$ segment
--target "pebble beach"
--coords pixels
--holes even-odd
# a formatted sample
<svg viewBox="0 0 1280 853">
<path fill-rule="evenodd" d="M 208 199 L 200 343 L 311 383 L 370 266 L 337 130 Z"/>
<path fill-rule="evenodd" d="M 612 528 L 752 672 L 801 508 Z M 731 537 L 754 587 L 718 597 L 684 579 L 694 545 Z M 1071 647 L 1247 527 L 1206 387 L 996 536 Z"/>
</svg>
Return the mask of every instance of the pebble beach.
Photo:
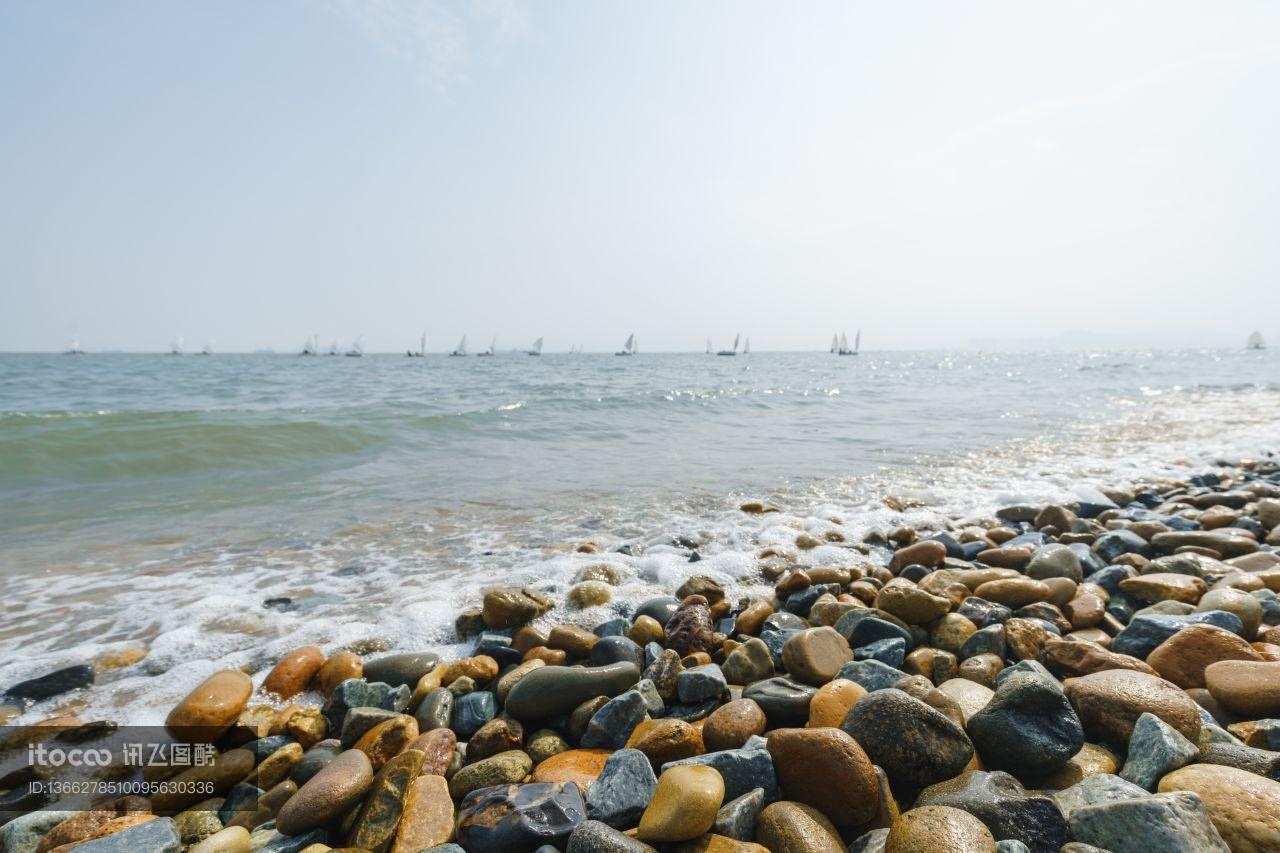
<svg viewBox="0 0 1280 853">
<path fill-rule="evenodd" d="M 697 543 L 686 542 L 687 571 L 666 593 L 612 608 L 613 617 L 588 626 L 581 617 L 611 603 L 622 577 L 597 541 L 572 543 L 582 567 L 564 588 L 490 584 L 455 615 L 453 654 L 300 646 L 261 668 L 215 670 L 169 711 L 165 725 L 176 740 L 197 731 L 218 750 L 213 763 L 175 773 L 169 781 L 201 782 L 213 794 L 118 798 L 72 813 L 26 792 L 22 773 L 5 777 L 0 848 L 17 853 L 56 851 L 324 851 L 605 853 L 609 851 L 890 851 L 1113 851 L 1280 851 L 1280 461 L 1265 456 L 1142 481 L 1077 485 L 1071 502 L 993 506 L 990 511 L 847 537 L 835 517 L 824 532 L 760 546 L 736 579 L 699 572 Z M 33 702 L 65 702 L 64 712 L 15 730 L 28 744 L 44 731 L 91 740 L 103 722 L 76 717 L 76 697 L 92 693 L 102 661 L 63 669 L 5 687 L 4 712 L 10 720 Z M 747 501 L 735 511 L 759 519 L 779 511 L 767 501 Z M 836 545 L 843 557 L 818 566 L 805 556 Z"/>
</svg>

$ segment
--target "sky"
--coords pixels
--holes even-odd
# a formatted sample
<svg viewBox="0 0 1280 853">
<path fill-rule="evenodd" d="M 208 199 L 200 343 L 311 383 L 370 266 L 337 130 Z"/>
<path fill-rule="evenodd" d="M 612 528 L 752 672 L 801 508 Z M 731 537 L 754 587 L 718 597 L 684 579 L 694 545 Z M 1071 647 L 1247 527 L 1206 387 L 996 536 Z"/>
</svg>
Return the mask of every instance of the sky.
<svg viewBox="0 0 1280 853">
<path fill-rule="evenodd" d="M 432 350 L 452 349 L 461 335 L 507 348 L 545 337 L 547 350 L 615 350 L 633 330 L 646 350 L 701 350 L 708 335 L 721 347 L 740 331 L 760 350 L 824 349 L 834 331 L 862 329 L 867 349 L 986 346 L 1239 346 L 1254 327 L 1280 342 L 1280 4 L 1261 2 L 763 2 L 525 3 L 518 0 L 297 0 L 216 2 L 0 0 L 0 350 L 60 350 L 75 336 L 86 349 L 162 350 L 180 333 L 192 348 L 211 340 L 218 351 L 298 348 L 310 333 L 382 352 L 408 349 L 425 330 Z"/>
</svg>

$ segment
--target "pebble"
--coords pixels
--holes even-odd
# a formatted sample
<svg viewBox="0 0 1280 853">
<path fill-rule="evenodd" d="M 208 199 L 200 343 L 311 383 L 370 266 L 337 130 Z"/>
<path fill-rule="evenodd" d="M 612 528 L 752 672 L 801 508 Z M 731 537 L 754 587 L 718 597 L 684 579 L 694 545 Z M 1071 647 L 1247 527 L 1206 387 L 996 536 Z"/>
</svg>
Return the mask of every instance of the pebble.
<svg viewBox="0 0 1280 853">
<path fill-rule="evenodd" d="M 371 850 L 383 850 L 390 846 L 404 813 L 405 798 L 410 785 L 418 775 L 425 757 L 421 752 L 411 750 L 393 757 L 379 770 L 365 799 L 355 818 L 348 840 L 349 846 Z"/>
<path fill-rule="evenodd" d="M 930 569 L 942 565 L 946 558 L 946 548 L 943 543 L 932 540 L 924 540 L 899 549 L 894 554 L 889 565 L 889 570 L 895 574 L 908 565 L 920 565 Z"/>
<path fill-rule="evenodd" d="M 609 755 L 595 782 L 586 791 L 585 799 L 588 817 L 616 828 L 629 828 L 638 824 L 657 788 L 657 778 L 648 757 L 637 749 L 623 749 Z"/>
<path fill-rule="evenodd" d="M 379 682 L 397 686 L 404 685 L 412 688 L 428 673 L 434 669 L 439 662 L 439 656 L 432 652 L 415 652 L 383 656 L 363 663 L 362 677 L 371 682 Z"/>
<path fill-rule="evenodd" d="M 753 738 L 741 749 L 711 752 L 663 765 L 662 771 L 681 766 L 708 766 L 716 770 L 724 781 L 725 799 L 732 800 L 758 787 L 764 789 L 766 800 L 770 802 L 779 799 L 781 795 L 772 759 L 765 746 L 765 741 L 760 738 Z"/>
<path fill-rule="evenodd" d="M 514 851 L 533 850 L 546 843 L 558 848 L 585 819 L 586 808 L 578 786 L 570 782 L 497 785 L 473 791 L 464 798 L 458 810 L 457 837 L 459 845 L 469 851 Z"/>
<path fill-rule="evenodd" d="M 656 853 L 655 848 L 620 832 L 599 821 L 587 820 L 577 826 L 569 836 L 566 853 Z"/>
<path fill-rule="evenodd" d="M 765 712 L 755 700 L 748 697 L 731 701 L 719 707 L 708 716 L 702 728 L 701 737 L 708 751 L 736 749 L 744 745 L 752 736 L 761 734 L 765 729 L 767 720 Z"/>
<path fill-rule="evenodd" d="M 1070 812 L 1069 824 L 1076 841 L 1093 845 L 1110 853 L 1147 853 L 1154 851 L 1173 853 L 1228 853 L 1229 849 L 1215 828 L 1202 801 L 1193 794 L 1183 792 L 1107 800 L 1079 807 Z"/>
<path fill-rule="evenodd" d="M 1153 714 L 1144 712 L 1135 723 L 1128 745 L 1128 757 L 1120 774 L 1121 778 L 1149 791 L 1154 791 L 1157 783 L 1162 776 L 1185 765 L 1198 757 L 1199 751 L 1196 745 Z"/>
<path fill-rule="evenodd" d="M 1142 601 L 1152 603 L 1166 601 L 1176 601 L 1194 605 L 1207 590 L 1207 584 L 1198 577 L 1174 573 L 1153 573 L 1123 580 L 1119 585 L 1121 591 Z"/>
<path fill-rule="evenodd" d="M 250 832 L 243 827 L 236 826 L 223 829 L 205 838 L 188 849 L 186 853 L 251 853 Z"/>
<path fill-rule="evenodd" d="M 1035 780 L 1045 777 L 1061 767 L 1080 750 L 1084 742 L 1084 732 L 1080 719 L 1057 683 L 1031 673 L 1020 673 L 1002 680 L 988 705 L 968 719 L 966 729 L 985 767 L 1012 772 L 1025 780 Z"/>
<path fill-rule="evenodd" d="M 941 805 L 926 805 L 904 812 L 892 826 L 886 840 L 885 853 L 947 853 L 951 851 L 965 851 L 969 853 L 983 853 L 996 850 L 995 838 L 981 821 L 963 810 Z"/>
<path fill-rule="evenodd" d="M 800 684 L 785 677 L 775 677 L 751 684 L 742 692 L 742 698 L 754 701 L 764 713 L 770 726 L 802 726 L 808 719 L 810 702 L 817 691 L 813 686 Z"/>
<path fill-rule="evenodd" d="M 363 671 L 363 663 L 361 657 L 353 652 L 347 651 L 341 651 L 330 656 L 321 667 L 316 676 L 316 680 L 322 694 L 328 697 L 338 685 L 347 680 L 361 678 Z"/>
<path fill-rule="evenodd" d="M 1109 670 L 1071 679 L 1064 689 L 1082 723 L 1087 736 L 1122 747 L 1128 743 L 1137 720 L 1144 712 L 1151 712 L 1194 743 L 1199 738 L 1201 721 L 1194 701 L 1178 688 L 1158 677 L 1126 670 Z"/>
<path fill-rule="evenodd" d="M 165 727 L 176 740 L 194 743 L 214 741 L 235 723 L 246 706 L 253 691 L 252 681 L 246 674 L 237 670 L 221 670 L 211 675 L 193 690 L 166 717 Z"/>
<path fill-rule="evenodd" d="M 1227 709 L 1248 719 L 1280 717 L 1280 662 L 1264 661 L 1229 660 L 1209 664 L 1204 671 L 1206 685 L 1212 697 Z"/>
<path fill-rule="evenodd" d="M 1202 596 L 1196 606 L 1196 611 L 1201 612 L 1221 611 L 1231 613 L 1239 618 L 1243 625 L 1244 637 L 1254 637 L 1262 622 L 1263 616 L 1262 606 L 1258 599 L 1247 592 L 1229 587 L 1210 589 Z"/>
<path fill-rule="evenodd" d="M 289 835 L 298 835 L 312 829 L 320 827 L 337 818 L 361 801 L 373 783 L 373 769 L 367 755 L 359 750 L 351 749 L 341 753 L 302 786 L 294 796 L 288 800 L 277 815 L 276 824 L 280 832 Z"/>
<path fill-rule="evenodd" d="M 751 791 L 725 803 L 718 812 L 711 831 L 728 838 L 744 841 L 750 841 L 756 837 L 759 814 L 766 804 L 764 788 L 756 788 Z"/>
<path fill-rule="evenodd" d="M 697 702 L 718 697 L 727 690 L 727 680 L 720 667 L 713 663 L 683 669 L 677 677 L 677 696 L 681 702 Z"/>
<path fill-rule="evenodd" d="M 1280 783 L 1237 768 L 1204 764 L 1194 764 L 1168 774 L 1159 783 L 1160 793 L 1180 791 L 1191 792 L 1199 797 L 1222 838 L 1233 851 L 1280 851 Z"/>
<path fill-rule="evenodd" d="M 625 692 L 605 703 L 591 718 L 581 739 L 581 747 L 589 749 L 605 749 L 616 750 L 624 746 L 639 723 L 647 717 L 648 709 L 644 697 L 639 691 L 633 689 Z"/>
<path fill-rule="evenodd" d="M 1004 772 L 979 771 L 968 771 L 953 779 L 934 784 L 925 789 L 916 800 L 916 806 L 946 806 L 961 809 L 979 819 L 990 831 L 995 838 L 1015 840 L 1034 853 L 1056 853 L 1070 838 L 1070 830 L 1056 802 L 1048 796 L 1028 794 L 1014 777 Z"/>
<path fill-rule="evenodd" d="M 461 798 L 478 789 L 519 782 L 532 771 L 532 761 L 524 751 L 511 750 L 466 766 L 452 775 L 449 780 L 450 792 L 454 798 Z"/>
<path fill-rule="evenodd" d="M 974 715 L 986 707 L 994 696 L 994 690 L 985 684 L 962 678 L 955 678 L 945 681 L 939 685 L 938 689 L 957 703 L 966 722 Z"/>
<path fill-rule="evenodd" d="M 840 728 L 773 729 L 768 738 L 768 748 L 781 789 L 787 798 L 816 808 L 835 825 L 852 827 L 874 818 L 877 808 L 877 781 L 872 763 L 860 745 Z"/>
<path fill-rule="evenodd" d="M 826 727 L 839 727 L 853 704 L 867 694 L 866 690 L 855 682 L 844 679 L 834 679 L 818 689 L 810 701 L 809 716 L 806 726 L 811 728 Z"/>
<path fill-rule="evenodd" d="M 567 604 L 577 609 L 584 609 L 609 603 L 612 599 L 612 591 L 609 584 L 599 580 L 585 580 L 572 587 L 566 597 Z"/>
<path fill-rule="evenodd" d="M 307 646 L 295 650 L 284 656 L 269 673 L 262 683 L 262 691 L 274 695 L 281 699 L 289 699 L 306 690 L 325 662 L 324 653 L 317 646 Z"/>
<path fill-rule="evenodd" d="M 934 595 L 913 585 L 895 583 L 886 586 L 876 595 L 875 606 L 911 625 L 925 625 L 947 614 L 951 608 L 951 602 L 942 596 Z"/>
<path fill-rule="evenodd" d="M 391 853 L 417 853 L 424 849 L 449 842 L 454 836 L 454 804 L 446 781 L 442 775 L 422 775 L 411 781 L 404 799 L 403 813 Z"/>
<path fill-rule="evenodd" d="M 481 618 L 487 627 L 497 629 L 515 628 L 525 624 L 549 610 L 553 603 L 546 595 L 536 590 L 526 587 L 507 586 L 491 590 L 484 595 Z"/>
<path fill-rule="evenodd" d="M 860 744 L 874 763 L 884 769 L 891 783 L 909 788 L 920 788 L 957 775 L 973 757 L 974 747 L 962 728 L 943 714 L 900 690 L 891 688 L 873 692 L 853 705 L 840 727 Z"/>
<path fill-rule="evenodd" d="M 644 842 L 678 842 L 695 838 L 705 833 L 711 828 L 725 795 L 725 783 L 719 772 L 710 766 L 680 765 L 665 769 L 657 781 L 656 791 L 640 819 L 637 837 Z"/>
<path fill-rule="evenodd" d="M 757 840 L 772 853 L 844 853 L 845 848 L 834 825 L 818 809 L 796 802 L 783 801 L 773 803 L 762 810 L 757 821 Z"/>
<path fill-rule="evenodd" d="M 593 786 L 612 752 L 604 749 L 566 749 L 547 758 L 534 767 L 531 781 L 555 783 L 571 781 L 578 785 L 579 789 L 586 792 Z"/>
<path fill-rule="evenodd" d="M 667 646 L 682 656 L 699 651 L 710 651 L 715 645 L 712 619 L 707 599 L 700 595 L 691 595 L 683 600 L 676 611 L 665 624 Z"/>
<path fill-rule="evenodd" d="M 655 768 L 669 762 L 680 760 L 705 752 L 704 743 L 706 727 L 714 716 L 727 706 L 723 706 L 707 718 L 701 733 L 691 724 L 683 720 L 669 718 L 642 722 L 633 733 L 626 746 L 641 751 Z"/>
<path fill-rule="evenodd" d="M 136 853 L 141 850 L 150 853 L 177 853 L 183 848 L 175 823 L 171 818 L 137 815 L 145 821 L 113 833 L 77 844 L 74 849 L 83 853 Z"/>
<path fill-rule="evenodd" d="M 531 671 L 513 687 L 507 698 L 505 712 L 523 722 L 545 720 L 571 711 L 583 702 L 597 696 L 615 696 L 633 686 L 640 679 L 640 671 L 633 663 L 621 662 L 601 667 L 564 667 L 548 666 Z"/>
<path fill-rule="evenodd" d="M 772 656 L 767 645 L 757 637 L 752 637 L 727 655 L 722 666 L 722 671 L 727 681 L 732 684 L 745 686 L 770 677 L 775 673 Z"/>
</svg>

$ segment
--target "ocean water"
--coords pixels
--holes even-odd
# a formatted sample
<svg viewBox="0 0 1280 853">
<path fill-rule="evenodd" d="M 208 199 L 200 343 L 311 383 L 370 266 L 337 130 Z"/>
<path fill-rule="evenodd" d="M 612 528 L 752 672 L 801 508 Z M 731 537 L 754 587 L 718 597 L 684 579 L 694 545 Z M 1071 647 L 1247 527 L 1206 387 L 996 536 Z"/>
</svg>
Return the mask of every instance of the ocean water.
<svg viewBox="0 0 1280 853">
<path fill-rule="evenodd" d="M 820 353 L 759 353 L 731 358 L 689 354 L 498 356 L 494 358 L 98 355 L 0 355 L 0 570 L 5 618 L 0 621 L 0 685 L 125 649 L 146 650 L 141 662 L 105 673 L 90 694 L 34 707 L 27 720 L 66 710 L 127 722 L 152 722 L 216 665 L 265 669 L 283 652 L 306 643 L 464 652 L 451 644 L 452 617 L 488 584 L 519 581 L 562 594 L 583 565 L 608 561 L 625 575 L 614 604 L 555 617 L 594 625 L 628 602 L 671 590 L 692 571 L 714 574 L 741 593 L 759 547 L 838 529 L 851 545 L 870 530 L 978 515 L 1009 501 L 1063 499 L 1075 486 L 1184 475 L 1221 460 L 1274 453 L 1280 433 L 1280 357 L 1275 351 L 1192 350 L 1070 353 L 870 352 L 843 358 Z M 835 542 L 798 555 L 808 565 L 849 561 L 847 546 Z M 783 510 L 756 518 L 736 509 L 744 499 L 764 499 Z M 693 566 L 678 539 L 697 544 L 702 561 Z M 889 508 L 887 495 L 909 501 L 905 512 Z M 590 541 L 599 554 L 575 550 Z"/>
</svg>

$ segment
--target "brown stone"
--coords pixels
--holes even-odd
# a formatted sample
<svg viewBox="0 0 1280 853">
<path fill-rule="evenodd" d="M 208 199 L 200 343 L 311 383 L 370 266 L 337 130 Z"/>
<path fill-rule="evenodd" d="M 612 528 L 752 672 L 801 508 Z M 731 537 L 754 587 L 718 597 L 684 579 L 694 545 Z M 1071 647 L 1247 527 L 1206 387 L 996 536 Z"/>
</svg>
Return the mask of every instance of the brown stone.
<svg viewBox="0 0 1280 853">
<path fill-rule="evenodd" d="M 639 823 L 637 837 L 644 842 L 678 842 L 698 838 L 711 828 L 724 797 L 724 782 L 718 771 L 708 766 L 680 765 L 663 772 L 659 778 L 657 788 Z"/>
<path fill-rule="evenodd" d="M 299 741 L 305 750 L 326 738 L 328 732 L 328 722 L 321 712 L 319 708 L 312 707 L 300 709 L 291 714 L 285 727 L 287 733 Z"/>
<path fill-rule="evenodd" d="M 824 727 L 799 729 L 776 729 L 769 734 L 768 747 L 781 787 L 788 799 L 809 805 L 819 810 L 835 825 L 852 826 L 864 823 L 874 817 L 878 806 L 876 777 L 872 763 L 863 750 L 848 734 L 837 728 Z"/>
<path fill-rule="evenodd" d="M 1119 585 L 1122 591 L 1142 601 L 1153 603 L 1169 600 L 1195 604 L 1208 589 L 1207 584 L 1198 577 L 1175 573 L 1152 573 L 1122 580 Z"/>
<path fill-rule="evenodd" d="M 757 824 L 757 841 L 773 853 L 844 853 L 845 847 L 834 825 L 817 809 L 801 803 L 790 801 L 779 801 L 768 806 L 760 813 Z"/>
<path fill-rule="evenodd" d="M 352 749 L 341 753 L 302 786 L 298 791 L 281 809 L 277 817 L 277 827 L 282 834 L 297 835 L 335 820 L 361 801 L 373 783 L 373 770 L 367 755 L 360 750 Z"/>
<path fill-rule="evenodd" d="M 451 841 L 454 834 L 454 808 L 446 780 L 440 775 L 423 775 L 412 781 L 404 800 L 403 815 L 397 831 L 392 853 L 415 853 Z"/>
<path fill-rule="evenodd" d="M 446 686 L 463 677 L 469 677 L 479 685 L 484 685 L 498 676 L 499 668 L 496 660 L 486 655 L 478 655 L 472 657 L 460 659 L 449 664 L 442 676 L 441 683 Z"/>
<path fill-rule="evenodd" d="M 103 807 L 77 813 L 57 825 L 44 836 L 36 848 L 36 853 L 43 853 L 65 844 L 87 840 L 96 836 L 99 830 L 111 821 L 126 814 L 149 814 L 151 809 L 150 802 L 140 797 L 128 796 L 117 799 Z"/>
<path fill-rule="evenodd" d="M 1044 788 L 1049 789 L 1062 790 L 1078 783 L 1088 776 L 1103 774 L 1118 774 L 1121 764 L 1117 756 L 1103 746 L 1086 742 L 1078 753 L 1074 756 L 1060 769 L 1042 783 Z"/>
<path fill-rule="evenodd" d="M 350 847 L 369 850 L 386 850 L 390 845 L 403 815 L 405 798 L 410 785 L 417 776 L 424 758 L 421 752 L 411 750 L 395 756 L 388 761 L 375 776 L 370 790 L 356 816 L 348 841 Z"/>
<path fill-rule="evenodd" d="M 1192 764 L 1162 777 L 1158 785 L 1158 792 L 1189 791 L 1199 796 L 1219 833 L 1232 851 L 1247 851 L 1251 853 L 1280 850 L 1280 782 L 1233 767 L 1208 764 Z"/>
<path fill-rule="evenodd" d="M 1116 669 L 1099 672 L 1068 680 L 1065 684 L 1065 691 L 1082 722 L 1087 736 L 1092 740 L 1100 739 L 1121 747 L 1127 746 L 1135 723 L 1142 712 L 1151 712 L 1193 742 L 1198 742 L 1201 724 L 1195 702 L 1171 683 L 1158 677 L 1134 671 Z"/>
<path fill-rule="evenodd" d="M 960 850 L 969 853 L 994 853 L 997 849 L 994 837 L 980 820 L 967 812 L 953 807 L 932 805 L 924 806 L 902 813 L 894 823 L 885 844 L 885 853 L 955 853 Z"/>
<path fill-rule="evenodd" d="M 1147 656 L 1147 661 L 1161 677 L 1185 689 L 1205 686 L 1204 669 L 1210 664 L 1225 660 L 1262 660 L 1244 639 L 1228 630 L 1210 624 L 1191 624 L 1179 631 L 1163 642 Z"/>
<path fill-rule="evenodd" d="M 355 749 L 367 754 L 374 770 L 379 769 L 393 757 L 399 754 L 407 744 L 417 738 L 419 734 L 417 719 L 410 716 L 402 714 L 375 725 L 363 734 L 354 745 Z"/>
<path fill-rule="evenodd" d="M 940 542 L 933 540 L 924 540 L 897 550 L 894 554 L 889 565 L 890 571 L 896 574 L 906 567 L 914 564 L 932 568 L 942 565 L 946 558 L 946 547 Z"/>
<path fill-rule="evenodd" d="M 765 713 L 753 699 L 742 698 L 729 702 L 719 707 L 708 716 L 702 728 L 702 739 L 708 752 L 739 748 L 753 735 L 761 734 L 764 730 L 766 723 Z"/>
<path fill-rule="evenodd" d="M 318 684 L 323 695 L 328 697 L 341 682 L 354 678 L 360 678 L 363 673 L 363 662 L 360 656 L 351 651 L 342 651 L 331 655 L 321 667 L 317 675 Z"/>
<path fill-rule="evenodd" d="M 1089 593 L 1082 593 L 1068 601 L 1064 608 L 1064 613 L 1074 629 L 1092 628 L 1100 624 L 1105 616 L 1105 602 L 1097 596 Z"/>
<path fill-rule="evenodd" d="M 1007 648 L 1010 655 L 1019 660 L 1035 660 L 1039 658 L 1047 642 L 1058 637 L 1031 619 L 1011 618 L 1004 623 Z"/>
<path fill-rule="evenodd" d="M 553 649 L 543 646 L 531 648 L 524 656 L 522 661 L 526 662 L 537 660 L 541 661 L 548 666 L 561 666 L 566 664 L 568 655 L 564 650 L 558 649 Z"/>
<path fill-rule="evenodd" d="M 551 756 L 540 763 L 533 769 L 532 781 L 552 783 L 561 782 L 575 782 L 583 793 L 595 782 L 612 752 L 606 749 L 571 749 Z"/>
<path fill-rule="evenodd" d="M 736 633 L 753 636 L 758 635 L 763 623 L 774 611 L 773 607 L 767 602 L 760 600 L 754 600 L 736 617 L 735 625 Z"/>
<path fill-rule="evenodd" d="M 579 658 L 588 656 L 592 648 L 599 638 L 593 632 L 577 626 L 563 625 L 557 625 L 551 631 L 548 641 L 548 647 L 561 650 L 572 657 Z"/>
<path fill-rule="evenodd" d="M 424 775 L 445 775 L 454 755 L 456 747 L 456 736 L 452 730 L 446 727 L 425 732 L 405 745 L 404 752 L 412 749 L 420 751 L 424 754 L 424 762 L 420 772 Z"/>
<path fill-rule="evenodd" d="M 702 753 L 705 749 L 702 733 L 692 725 L 682 720 L 668 718 L 642 722 L 633 733 L 627 745 L 642 752 L 649 759 L 655 770 L 668 762 L 682 760 Z"/>
<path fill-rule="evenodd" d="M 245 778 L 253 768 L 255 758 L 251 751 L 244 749 L 232 749 L 217 755 L 212 763 L 194 766 L 180 773 L 168 780 L 166 790 L 152 797 L 152 810 L 159 813 L 176 813 L 212 795 L 220 795 Z"/>
<path fill-rule="evenodd" d="M 545 594 L 527 587 L 506 586 L 490 590 L 484 596 L 482 606 L 482 618 L 486 626 L 496 629 L 516 628 L 531 621 L 551 608 L 553 603 Z"/>
<path fill-rule="evenodd" d="M 1033 550 L 1029 547 L 1004 547 L 985 550 L 979 553 L 976 558 L 976 562 L 992 567 L 1021 570 L 1029 563 L 1033 555 Z"/>
<path fill-rule="evenodd" d="M 1032 603 L 1047 600 L 1051 593 L 1049 587 L 1042 581 L 1024 577 L 993 580 L 984 583 L 975 589 L 974 594 L 978 597 L 1016 609 Z"/>
<path fill-rule="evenodd" d="M 1156 675 L 1156 671 L 1147 663 L 1137 658 L 1113 652 L 1091 642 L 1074 640 L 1050 639 L 1045 643 L 1041 657 L 1042 663 L 1059 677 L 1086 675 L 1095 672 L 1116 669 L 1124 669 Z"/>
<path fill-rule="evenodd" d="M 838 727 L 854 703 L 868 693 L 864 688 L 855 682 L 845 679 L 835 679 L 820 687 L 810 703 L 808 726 L 813 728 L 828 727 Z"/>
<path fill-rule="evenodd" d="M 306 646 L 290 652 L 280 660 L 267 676 L 262 685 L 263 692 L 273 694 L 281 699 L 289 699 L 306 690 L 312 680 L 326 661 L 324 654 L 317 646 Z"/>
<path fill-rule="evenodd" d="M 785 668 L 792 678 L 805 684 L 821 685 L 830 681 L 844 664 L 852 660 L 853 654 L 847 640 L 833 628 L 825 627 L 803 629 L 790 637 L 783 646 L 781 656 Z"/>
<path fill-rule="evenodd" d="M 894 581 L 881 590 L 875 600 L 876 607 L 896 616 L 909 624 L 927 624 L 949 612 L 952 603 L 946 598 L 932 594 L 911 584 L 898 581 Z"/>
<path fill-rule="evenodd" d="M 1256 719 L 1280 717 L 1280 662 L 1229 660 L 1209 664 L 1204 671 L 1206 685 L 1212 696 L 1227 709 L 1247 719 Z"/>
<path fill-rule="evenodd" d="M 957 613 L 948 613 L 938 620 L 933 626 L 930 632 L 930 639 L 934 646 L 939 649 L 954 655 L 959 653 L 963 643 L 978 630 L 975 624 L 965 616 Z"/>
<path fill-rule="evenodd" d="M 467 756 L 469 760 L 479 760 L 505 751 L 522 748 L 523 742 L 523 727 L 519 721 L 506 716 L 498 716 L 482 725 L 467 742 Z"/>
<path fill-rule="evenodd" d="M 222 670 L 214 673 L 192 691 L 171 711 L 166 720 L 166 730 L 176 739 L 190 742 L 213 741 L 234 724 L 244 709 L 253 691 L 252 681 L 246 674 L 237 670 Z"/>
<path fill-rule="evenodd" d="M 667 646 L 683 656 L 696 652 L 709 652 L 715 648 L 715 639 L 710 610 L 706 599 L 699 595 L 693 595 L 684 599 L 677 610 L 668 621 L 666 626 Z"/>
</svg>

